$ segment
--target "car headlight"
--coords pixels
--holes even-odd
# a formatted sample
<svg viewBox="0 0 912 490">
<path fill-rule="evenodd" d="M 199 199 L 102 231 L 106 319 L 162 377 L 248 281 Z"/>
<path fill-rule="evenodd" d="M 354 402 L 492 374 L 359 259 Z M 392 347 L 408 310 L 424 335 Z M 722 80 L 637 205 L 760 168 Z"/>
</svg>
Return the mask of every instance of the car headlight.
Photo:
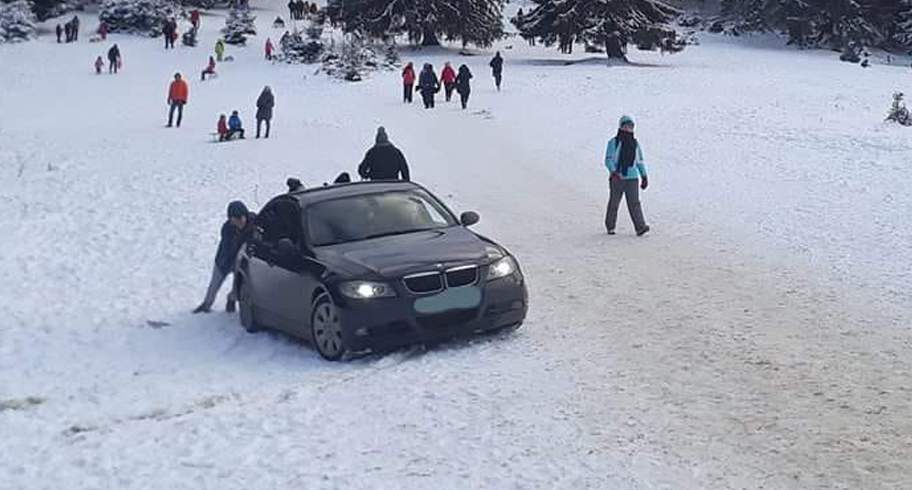
<svg viewBox="0 0 912 490">
<path fill-rule="evenodd" d="M 517 265 L 513 258 L 508 256 L 501 259 L 491 264 L 488 270 L 487 280 L 490 281 L 506 277 L 511 275 L 518 271 Z"/>
<path fill-rule="evenodd" d="M 354 299 L 369 299 L 395 297 L 397 293 L 387 284 L 375 282 L 359 281 L 353 281 L 340 284 L 340 292 L 347 297 Z"/>
</svg>

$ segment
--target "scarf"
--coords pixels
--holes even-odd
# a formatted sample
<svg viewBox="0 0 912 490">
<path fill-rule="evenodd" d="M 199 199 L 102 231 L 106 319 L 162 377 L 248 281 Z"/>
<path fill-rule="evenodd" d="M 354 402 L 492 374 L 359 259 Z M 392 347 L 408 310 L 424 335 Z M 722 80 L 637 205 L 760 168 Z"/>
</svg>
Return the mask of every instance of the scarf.
<svg viewBox="0 0 912 490">
<path fill-rule="evenodd" d="M 618 130 L 616 138 L 617 141 L 620 146 L 618 165 L 618 171 L 622 176 L 626 176 L 628 169 L 633 165 L 636 158 L 637 148 L 638 144 L 633 134 L 629 132 Z"/>
</svg>

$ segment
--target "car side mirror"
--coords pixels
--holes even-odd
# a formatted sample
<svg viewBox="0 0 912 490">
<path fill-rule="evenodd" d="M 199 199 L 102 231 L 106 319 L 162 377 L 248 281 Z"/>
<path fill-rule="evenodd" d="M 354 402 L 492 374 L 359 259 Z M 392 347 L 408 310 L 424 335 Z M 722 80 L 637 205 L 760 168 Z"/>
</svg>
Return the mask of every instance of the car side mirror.
<svg viewBox="0 0 912 490">
<path fill-rule="evenodd" d="M 480 220 L 479 214 L 475 212 L 469 211 L 470 212 L 465 212 L 461 214 L 460 218 L 460 222 L 463 226 L 468 227 L 477 224 Z"/>
</svg>

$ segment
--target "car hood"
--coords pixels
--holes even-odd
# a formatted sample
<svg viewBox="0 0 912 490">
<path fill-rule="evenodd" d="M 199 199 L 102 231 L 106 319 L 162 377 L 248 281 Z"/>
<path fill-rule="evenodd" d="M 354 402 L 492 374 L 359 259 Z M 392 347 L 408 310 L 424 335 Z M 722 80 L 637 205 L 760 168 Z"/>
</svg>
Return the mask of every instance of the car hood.
<svg viewBox="0 0 912 490">
<path fill-rule="evenodd" d="M 334 271 L 353 277 L 376 275 L 389 279 L 398 278 L 411 273 L 434 270 L 441 266 L 445 268 L 459 265 L 488 263 L 489 259 L 502 253 L 499 248 L 476 235 L 464 227 L 458 226 L 443 229 L 405 234 L 329 246 L 320 248 L 319 259 Z"/>
</svg>

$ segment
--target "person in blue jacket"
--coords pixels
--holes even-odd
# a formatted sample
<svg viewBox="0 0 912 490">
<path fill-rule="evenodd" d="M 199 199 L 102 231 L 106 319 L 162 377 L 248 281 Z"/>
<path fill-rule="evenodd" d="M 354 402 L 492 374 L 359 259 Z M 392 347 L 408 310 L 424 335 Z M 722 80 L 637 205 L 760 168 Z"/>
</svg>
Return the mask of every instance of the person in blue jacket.
<svg viewBox="0 0 912 490">
<path fill-rule="evenodd" d="M 639 197 L 639 189 L 645 190 L 648 186 L 648 178 L 641 147 L 634 136 L 635 123 L 631 117 L 625 115 L 620 118 L 618 134 L 608 142 L 605 158 L 605 165 L 610 173 L 610 198 L 608 203 L 605 224 L 608 235 L 614 235 L 620 202 L 622 197 L 626 197 L 627 206 L 637 235 L 641 236 L 649 231 L 650 227 L 645 222 Z"/>
<path fill-rule="evenodd" d="M 245 132 L 242 126 L 242 122 L 240 118 L 237 110 L 234 110 L 228 120 L 228 125 L 229 131 L 226 139 L 230 140 L 235 134 L 238 134 L 240 139 L 245 139 Z"/>
<path fill-rule="evenodd" d="M 221 228 L 221 236 L 216 255 L 212 274 L 205 298 L 201 304 L 192 313 L 209 313 L 218 292 L 227 276 L 233 272 L 237 255 L 243 246 L 251 237 L 253 233 L 256 214 L 249 211 L 245 204 L 240 201 L 232 201 L 228 206 L 227 210 L 228 220 L 224 222 Z M 236 294 L 233 287 L 226 302 L 226 311 L 231 312 L 235 311 Z"/>
</svg>

